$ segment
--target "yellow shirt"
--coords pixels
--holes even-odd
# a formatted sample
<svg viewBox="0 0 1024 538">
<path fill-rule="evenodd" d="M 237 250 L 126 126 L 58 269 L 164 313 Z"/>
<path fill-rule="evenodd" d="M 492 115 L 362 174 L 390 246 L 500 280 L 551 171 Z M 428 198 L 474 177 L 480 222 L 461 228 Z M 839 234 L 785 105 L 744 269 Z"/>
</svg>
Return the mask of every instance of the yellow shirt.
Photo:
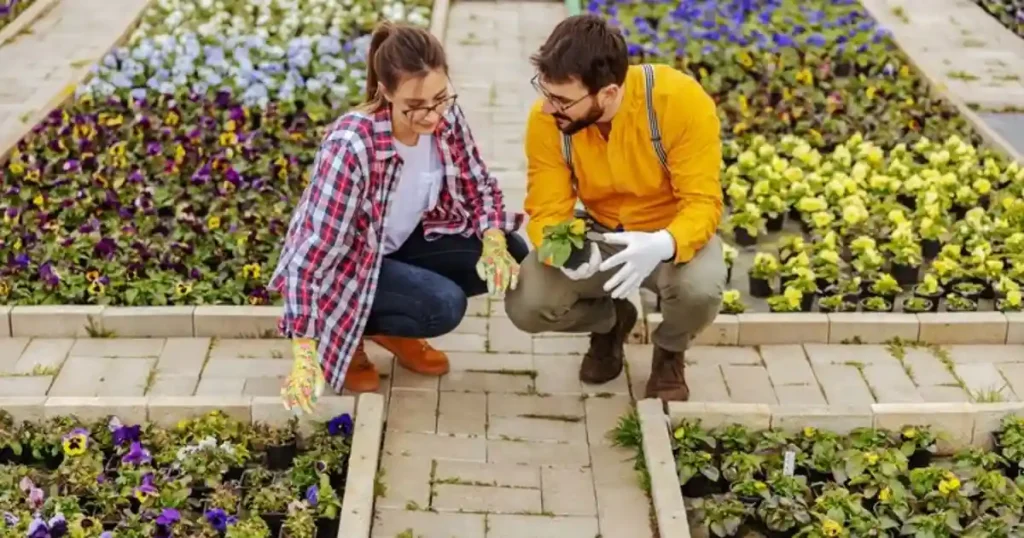
<svg viewBox="0 0 1024 538">
<path fill-rule="evenodd" d="M 573 161 L 579 184 L 579 197 L 592 217 L 607 228 L 615 229 L 621 225 L 626 231 L 655 231 L 666 228 L 676 240 L 676 263 L 688 262 L 715 234 L 722 214 L 720 125 L 713 100 L 694 79 L 668 65 L 655 65 L 653 102 L 667 157 L 668 173 L 659 161 L 651 140 L 646 104 L 644 74 L 641 66 L 631 66 L 627 74 L 621 107 L 612 120 L 609 137 L 606 141 L 596 126 L 591 126 L 572 136 Z M 561 135 L 553 117 L 542 112 L 543 97 L 531 109 L 526 134 L 528 177 L 525 210 L 529 217 L 527 232 L 535 246 L 541 245 L 543 227 L 562 222 L 572 217 L 577 199 L 572 187 L 570 172 L 562 154 Z"/>
</svg>

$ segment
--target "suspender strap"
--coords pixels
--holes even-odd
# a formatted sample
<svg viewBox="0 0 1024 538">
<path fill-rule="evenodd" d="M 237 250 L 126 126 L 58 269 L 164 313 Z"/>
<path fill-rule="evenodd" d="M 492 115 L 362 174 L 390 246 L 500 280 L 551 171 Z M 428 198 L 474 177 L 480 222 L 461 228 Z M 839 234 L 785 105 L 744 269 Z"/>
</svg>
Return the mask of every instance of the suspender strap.
<svg viewBox="0 0 1024 538">
<path fill-rule="evenodd" d="M 657 119 L 653 102 L 654 74 L 653 68 L 649 63 L 642 65 L 645 79 L 646 107 L 651 135 L 651 142 L 658 158 L 663 168 L 667 169 L 667 155 L 662 142 L 661 134 Z M 570 171 L 572 184 L 574 191 L 578 190 L 578 181 L 573 164 L 571 136 L 561 133 L 563 157 Z"/>
<path fill-rule="evenodd" d="M 570 171 L 572 184 L 575 191 L 577 187 L 577 179 L 574 168 L 572 154 L 571 137 L 564 133 L 561 134 L 562 140 L 562 151 L 564 160 Z"/>
<path fill-rule="evenodd" d="M 655 112 L 653 101 L 654 75 L 653 68 L 649 63 L 642 66 L 644 72 L 646 85 L 646 105 L 652 143 L 659 160 L 662 166 L 667 169 L 667 155 L 663 145 L 660 130 Z"/>
</svg>

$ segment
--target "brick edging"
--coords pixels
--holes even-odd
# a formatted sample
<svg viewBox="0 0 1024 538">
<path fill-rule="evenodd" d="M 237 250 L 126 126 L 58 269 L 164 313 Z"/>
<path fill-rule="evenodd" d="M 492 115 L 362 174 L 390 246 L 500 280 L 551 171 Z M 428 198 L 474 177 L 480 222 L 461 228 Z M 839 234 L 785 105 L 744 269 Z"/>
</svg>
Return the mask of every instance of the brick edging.
<svg viewBox="0 0 1024 538">
<path fill-rule="evenodd" d="M 114 414 L 127 423 L 151 422 L 172 428 L 181 419 L 197 416 L 213 410 L 220 410 L 232 417 L 245 422 L 262 422 L 277 425 L 285 425 L 293 415 L 284 408 L 279 397 L 209 396 L 168 397 L 164 396 L 139 397 L 0 397 L 0 409 L 11 413 L 16 420 L 38 421 L 53 416 L 73 414 L 84 420 L 98 420 Z M 352 396 L 329 396 L 321 398 L 312 415 L 301 415 L 299 428 L 306 431 L 316 422 L 323 422 L 343 413 L 354 415 L 354 429 L 346 484 L 339 524 L 339 538 L 369 538 L 373 515 L 374 489 L 381 442 L 384 406 L 382 395 L 367 392 L 356 398 Z"/>
<path fill-rule="evenodd" d="M 349 468 L 341 510 L 338 538 L 369 538 L 374 515 L 375 485 L 380 456 L 384 417 L 384 397 L 375 393 L 364 393 L 359 396 L 357 411 L 355 415 L 355 430 L 349 458 Z"/>
<path fill-rule="evenodd" d="M 897 339 L 909 342 L 954 345 L 981 344 L 1024 344 L 1024 313 L 970 312 L 966 313 L 930 313 L 916 314 L 894 313 L 747 313 L 735 315 L 721 314 L 693 342 L 697 345 L 749 346 L 758 345 L 816 343 L 840 344 L 845 343 L 880 344 Z M 651 334 L 662 322 L 662 313 L 648 313 L 647 317 L 648 343 Z"/>
<path fill-rule="evenodd" d="M 691 538 L 669 436 L 672 427 L 682 419 L 700 419 L 702 427 L 710 428 L 737 423 L 755 430 L 770 428 L 799 433 L 807 426 L 842 434 L 859 427 L 872 427 L 896 431 L 906 425 L 928 426 L 940 434 L 938 453 L 945 456 L 968 447 L 992 448 L 992 433 L 998 430 L 1004 417 L 1012 415 L 1024 416 L 1024 402 L 992 403 L 941 403 L 873 404 L 869 406 L 773 406 L 761 404 L 720 403 L 712 402 L 669 402 L 667 416 L 659 399 L 638 402 L 644 455 L 651 482 L 652 498 L 662 538 Z"/>
<path fill-rule="evenodd" d="M 657 399 L 646 399 L 637 403 L 642 435 L 642 448 L 646 466 L 650 479 L 651 497 L 657 521 L 659 538 L 691 538 L 690 530 L 669 437 L 670 425 L 661 401 Z"/>
</svg>

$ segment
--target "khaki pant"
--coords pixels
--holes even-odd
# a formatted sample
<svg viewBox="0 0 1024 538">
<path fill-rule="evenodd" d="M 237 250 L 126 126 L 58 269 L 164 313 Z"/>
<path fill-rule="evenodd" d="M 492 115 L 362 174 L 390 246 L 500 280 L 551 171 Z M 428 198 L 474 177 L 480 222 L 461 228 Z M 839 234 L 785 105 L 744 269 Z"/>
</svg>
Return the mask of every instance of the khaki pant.
<svg viewBox="0 0 1024 538">
<path fill-rule="evenodd" d="M 621 265 L 582 281 L 572 281 L 558 269 L 541 263 L 534 249 L 522 263 L 517 289 L 507 292 L 505 301 L 507 316 L 519 329 L 529 333 L 552 332 L 587 333 L 606 333 L 615 326 L 615 310 L 609 293 L 603 291 L 603 285 L 620 269 Z M 692 260 L 683 264 L 661 263 L 641 285 L 661 298 L 662 323 L 651 337 L 655 345 L 672 352 L 684 352 L 695 336 L 714 320 L 720 308 L 726 273 L 721 240 L 716 234 Z M 604 261 L 621 250 L 623 246 L 598 243 Z M 598 225 L 595 230 L 605 234 L 608 230 Z"/>
</svg>

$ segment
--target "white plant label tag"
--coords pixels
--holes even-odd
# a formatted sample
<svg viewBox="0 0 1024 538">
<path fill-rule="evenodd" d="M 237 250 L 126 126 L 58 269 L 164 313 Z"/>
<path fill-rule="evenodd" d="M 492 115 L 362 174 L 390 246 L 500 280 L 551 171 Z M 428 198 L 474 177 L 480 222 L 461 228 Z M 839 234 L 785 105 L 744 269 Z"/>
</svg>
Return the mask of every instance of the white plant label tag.
<svg viewBox="0 0 1024 538">
<path fill-rule="evenodd" d="M 783 476 L 793 476 L 795 471 L 795 455 L 796 455 L 794 451 L 788 451 L 784 453 L 784 457 Z"/>
</svg>

